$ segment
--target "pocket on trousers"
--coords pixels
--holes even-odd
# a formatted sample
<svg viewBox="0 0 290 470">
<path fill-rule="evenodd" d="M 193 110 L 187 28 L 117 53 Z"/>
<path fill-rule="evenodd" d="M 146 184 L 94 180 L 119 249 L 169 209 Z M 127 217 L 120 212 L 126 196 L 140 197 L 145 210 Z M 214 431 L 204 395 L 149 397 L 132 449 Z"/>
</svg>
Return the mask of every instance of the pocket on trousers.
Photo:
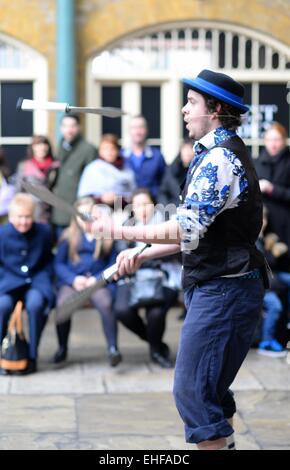
<svg viewBox="0 0 290 470">
<path fill-rule="evenodd" d="M 224 291 L 224 283 L 220 281 L 216 280 L 211 280 L 209 281 L 199 282 L 196 287 L 197 287 L 199 291 L 205 294 L 210 295 L 219 296 L 217 295 L 222 295 Z"/>
</svg>

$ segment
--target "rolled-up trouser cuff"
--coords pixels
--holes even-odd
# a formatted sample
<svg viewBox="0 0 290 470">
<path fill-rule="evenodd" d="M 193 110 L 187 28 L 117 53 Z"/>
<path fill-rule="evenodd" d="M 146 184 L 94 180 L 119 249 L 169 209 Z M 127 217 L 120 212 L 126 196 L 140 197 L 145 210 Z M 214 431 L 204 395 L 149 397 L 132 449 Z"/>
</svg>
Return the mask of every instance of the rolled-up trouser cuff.
<svg viewBox="0 0 290 470">
<path fill-rule="evenodd" d="M 193 428 L 189 427 L 190 426 L 185 425 L 185 434 L 186 442 L 196 444 L 203 441 L 210 440 L 214 440 L 227 437 L 235 432 L 226 419 L 219 422 L 210 425 Z"/>
</svg>

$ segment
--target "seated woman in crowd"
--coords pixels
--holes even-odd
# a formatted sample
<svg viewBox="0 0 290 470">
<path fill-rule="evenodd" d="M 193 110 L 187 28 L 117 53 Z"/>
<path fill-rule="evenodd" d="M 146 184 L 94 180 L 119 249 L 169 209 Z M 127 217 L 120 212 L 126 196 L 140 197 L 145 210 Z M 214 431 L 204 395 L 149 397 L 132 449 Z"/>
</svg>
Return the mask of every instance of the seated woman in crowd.
<svg viewBox="0 0 290 470">
<path fill-rule="evenodd" d="M 126 327 L 133 332 L 143 340 L 149 343 L 150 353 L 151 360 L 164 368 L 169 368 L 173 367 L 173 363 L 170 359 L 169 354 L 169 347 L 162 340 L 165 331 L 166 323 L 166 315 L 171 306 L 175 303 L 178 295 L 178 290 L 174 287 L 176 283 L 175 278 L 179 276 L 181 280 L 181 267 L 179 264 L 179 272 L 176 277 L 176 268 L 171 264 L 168 270 L 165 274 L 163 284 L 164 295 L 162 301 L 158 304 L 145 307 L 146 317 L 145 322 L 139 313 L 140 308 L 130 306 L 131 297 L 131 293 L 135 288 L 136 277 L 143 269 L 156 274 L 157 270 L 163 271 L 162 261 L 156 260 L 154 262 L 144 263 L 138 272 L 128 280 L 118 280 L 115 306 L 115 310 L 118 318 L 122 323 Z M 165 216 L 160 212 L 154 210 L 154 202 L 151 194 L 147 188 L 139 188 L 133 194 L 132 204 L 133 214 L 133 222 L 137 225 L 150 225 L 162 222 Z M 135 246 L 131 244 L 130 247 Z"/>
<path fill-rule="evenodd" d="M 35 201 L 29 194 L 18 193 L 11 202 L 9 210 L 9 223 L 0 227 L 0 342 L 5 337 L 10 316 L 18 300 L 22 300 L 28 315 L 29 327 L 29 356 L 30 360 L 28 372 L 35 372 L 37 368 L 37 355 L 39 342 L 49 311 L 53 304 L 54 300 L 52 281 L 53 270 L 52 243 L 51 231 L 48 225 L 39 224 L 34 222 Z M 5 374 L 4 369 L 0 373 Z"/>
<path fill-rule="evenodd" d="M 82 233 L 75 219 L 72 219 L 70 225 L 64 232 L 59 242 L 57 253 L 55 259 L 55 273 L 57 277 L 57 285 L 58 289 L 57 302 L 58 307 L 68 300 L 74 292 L 82 290 L 95 284 L 98 277 L 101 272 L 115 262 L 116 256 L 113 242 L 110 240 L 96 240 L 90 235 L 86 233 Z M 109 361 L 112 366 L 116 366 L 121 362 L 122 358 L 117 346 L 117 322 L 112 308 L 113 296 L 112 286 L 108 286 L 97 290 L 93 293 L 90 300 L 93 306 L 97 309 L 101 316 L 103 330 L 107 344 Z M 59 348 L 53 359 L 54 364 L 64 361 L 67 356 L 69 334 L 71 327 L 71 320 L 57 325 L 57 332 Z M 93 210 L 94 202 L 93 198 L 84 198 L 76 201 L 75 206 L 80 212 L 89 213 Z"/>
<path fill-rule="evenodd" d="M 50 189 L 55 182 L 57 169 L 59 164 L 53 157 L 51 145 L 48 139 L 44 136 L 33 136 L 31 145 L 27 149 L 27 159 L 19 164 L 16 177 L 16 191 L 23 191 L 22 182 L 24 180 L 35 184 L 44 185 Z M 35 217 L 35 220 L 42 223 L 47 223 L 50 221 L 51 209 L 47 204 L 41 201 L 37 200 L 37 205 Z"/>
<path fill-rule="evenodd" d="M 264 206 L 263 211 L 263 224 L 261 233 L 257 242 L 257 246 L 263 253 L 272 271 L 273 275 L 270 283 L 270 287 L 265 293 L 263 305 L 263 315 L 261 329 L 261 336 L 258 348 L 258 353 L 264 355 L 272 357 L 282 357 L 286 355 L 286 351 L 282 344 L 277 340 L 277 327 L 284 312 L 282 298 L 285 297 L 287 303 L 287 286 L 281 281 L 280 276 L 288 267 L 289 263 L 288 248 L 286 244 L 280 241 L 279 237 L 273 233 L 264 234 L 268 221 L 268 211 Z"/>
<path fill-rule="evenodd" d="M 14 195 L 14 189 L 12 185 L 8 182 L 9 174 L 9 169 L 6 160 L 5 153 L 2 147 L 0 147 L 0 224 L 7 222 L 7 218 L 9 205 Z"/>
<path fill-rule="evenodd" d="M 116 198 L 122 198 L 127 202 L 131 200 L 132 193 L 135 187 L 135 178 L 133 172 L 120 154 L 120 148 L 117 136 L 110 134 L 104 134 L 101 140 L 99 148 L 99 158 L 87 165 L 84 170 L 80 180 L 78 191 L 78 198 L 86 196 L 93 196 L 96 202 L 113 206 Z"/>
</svg>

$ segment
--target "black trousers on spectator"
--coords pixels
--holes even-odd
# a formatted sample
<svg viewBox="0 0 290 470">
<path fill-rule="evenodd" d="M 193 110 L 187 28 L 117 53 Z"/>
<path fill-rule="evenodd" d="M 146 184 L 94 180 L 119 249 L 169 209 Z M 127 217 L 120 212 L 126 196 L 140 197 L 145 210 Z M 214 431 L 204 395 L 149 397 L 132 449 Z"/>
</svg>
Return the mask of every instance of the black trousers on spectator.
<svg viewBox="0 0 290 470">
<path fill-rule="evenodd" d="M 92 305 L 97 309 L 101 317 L 102 325 L 108 348 L 112 346 L 117 347 L 117 321 L 112 306 L 112 295 L 110 289 L 105 287 L 97 290 L 92 294 L 91 301 Z M 57 325 L 57 333 L 59 345 L 61 347 L 67 349 L 69 336 L 71 327 L 71 319 L 65 322 Z M 62 305 L 76 291 L 70 286 L 63 286 L 58 293 L 57 300 L 57 306 Z"/>
<path fill-rule="evenodd" d="M 0 296 L 0 345 L 7 332 L 9 320 L 12 313 L 18 300 L 22 300 L 28 315 L 29 333 L 29 355 L 30 359 L 37 360 L 39 342 L 48 317 L 45 313 L 47 302 L 43 295 L 39 290 L 32 288 L 21 287 L 8 293 Z"/>
<path fill-rule="evenodd" d="M 139 314 L 139 308 L 130 308 L 128 304 L 129 296 L 129 291 L 126 292 L 126 287 L 124 290 L 124 295 L 118 297 L 118 301 L 115 305 L 115 312 L 118 319 L 126 327 L 133 332 L 143 340 L 149 343 L 151 351 L 162 351 L 162 340 L 166 326 L 166 315 L 168 311 L 175 302 L 179 293 L 171 289 L 165 288 L 165 296 L 166 300 L 162 305 L 158 306 L 147 307 L 145 310 L 146 314 L 146 323 Z"/>
</svg>

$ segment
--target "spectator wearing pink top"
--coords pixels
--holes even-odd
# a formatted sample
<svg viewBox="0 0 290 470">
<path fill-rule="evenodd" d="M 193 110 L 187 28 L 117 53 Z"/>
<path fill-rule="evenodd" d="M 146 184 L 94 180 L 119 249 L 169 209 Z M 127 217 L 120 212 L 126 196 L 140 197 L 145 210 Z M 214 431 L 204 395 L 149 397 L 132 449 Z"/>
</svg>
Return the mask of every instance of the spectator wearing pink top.
<svg viewBox="0 0 290 470">
<path fill-rule="evenodd" d="M 19 192 L 23 191 L 22 181 L 28 181 L 35 184 L 43 185 L 49 188 L 52 187 L 56 178 L 56 172 L 59 164 L 54 160 L 51 145 L 48 139 L 44 136 L 39 135 L 33 137 L 31 145 L 27 149 L 27 159 L 19 164 L 17 171 L 16 182 L 16 191 Z M 47 223 L 50 221 L 51 211 L 48 205 L 40 201 L 38 201 L 36 212 L 36 222 Z"/>
</svg>

